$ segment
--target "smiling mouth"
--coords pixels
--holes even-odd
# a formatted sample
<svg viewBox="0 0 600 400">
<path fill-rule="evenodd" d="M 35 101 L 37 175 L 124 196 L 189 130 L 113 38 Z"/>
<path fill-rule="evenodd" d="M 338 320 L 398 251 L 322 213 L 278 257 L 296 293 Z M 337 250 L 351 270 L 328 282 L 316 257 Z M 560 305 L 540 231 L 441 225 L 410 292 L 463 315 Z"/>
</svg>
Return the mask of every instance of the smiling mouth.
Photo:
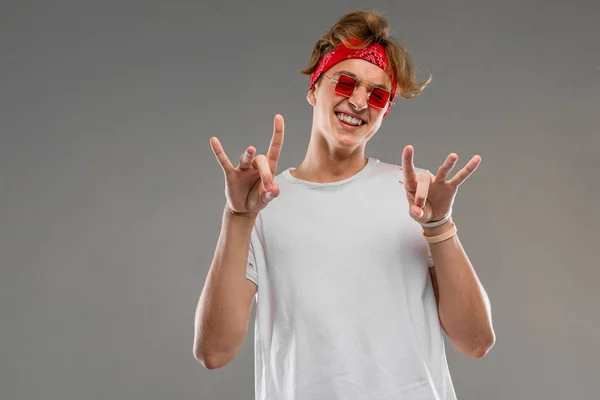
<svg viewBox="0 0 600 400">
<path fill-rule="evenodd" d="M 353 117 L 349 115 L 342 112 L 336 112 L 335 114 L 338 119 L 339 120 L 344 123 L 348 125 L 355 126 L 361 126 L 366 123 L 365 122 L 365 121 L 359 118 Z"/>
</svg>

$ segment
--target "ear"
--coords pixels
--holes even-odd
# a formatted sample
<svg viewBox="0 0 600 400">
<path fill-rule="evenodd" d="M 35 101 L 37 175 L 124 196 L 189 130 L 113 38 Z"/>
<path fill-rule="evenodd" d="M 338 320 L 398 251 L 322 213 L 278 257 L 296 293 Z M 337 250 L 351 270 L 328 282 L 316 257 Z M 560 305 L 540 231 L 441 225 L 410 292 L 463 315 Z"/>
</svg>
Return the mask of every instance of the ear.
<svg viewBox="0 0 600 400">
<path fill-rule="evenodd" d="M 308 91 L 307 98 L 308 103 L 312 105 L 313 107 L 316 105 L 315 88 L 315 86 Z"/>
<path fill-rule="evenodd" d="M 383 118 L 384 120 L 392 107 L 392 103 L 388 103 L 386 107 L 387 107 L 387 108 L 384 114 Z"/>
</svg>

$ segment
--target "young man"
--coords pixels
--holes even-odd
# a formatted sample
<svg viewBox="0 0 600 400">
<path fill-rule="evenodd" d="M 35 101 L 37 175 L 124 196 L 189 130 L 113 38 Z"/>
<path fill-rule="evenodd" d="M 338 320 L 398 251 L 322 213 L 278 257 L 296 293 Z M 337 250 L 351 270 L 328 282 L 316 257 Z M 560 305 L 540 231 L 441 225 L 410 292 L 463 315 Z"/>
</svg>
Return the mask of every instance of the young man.
<svg viewBox="0 0 600 400">
<path fill-rule="evenodd" d="M 252 146 L 241 156 L 238 168 L 233 166 L 216 137 L 209 142 L 224 171 L 226 182 L 226 203 L 221 234 L 196 312 L 194 355 L 207 369 L 221 368 L 233 359 L 246 335 L 253 301 L 256 296 L 255 353 L 255 399 L 301 400 L 408 399 L 456 399 L 446 360 L 442 329 L 460 352 L 473 357 L 483 357 L 495 342 L 488 299 L 462 247 L 450 211 L 459 185 L 476 169 L 482 158 L 475 156 L 451 179 L 447 176 L 459 157 L 451 152 L 434 176 L 427 170 L 413 167 L 414 149 L 409 145 L 404 148 L 401 167 L 364 156 L 367 142 L 377 132 L 397 93 L 408 99 L 418 94 L 429 82 L 416 82 L 408 54 L 389 36 L 387 21 L 378 13 L 361 11 L 345 15 L 315 45 L 310 66 L 304 71 L 311 79 L 307 99 L 314 109 L 311 137 L 304 161 L 296 168 L 289 168 L 275 176 L 284 134 L 283 117 L 275 116 L 273 137 L 267 155 L 256 155 Z"/>
</svg>

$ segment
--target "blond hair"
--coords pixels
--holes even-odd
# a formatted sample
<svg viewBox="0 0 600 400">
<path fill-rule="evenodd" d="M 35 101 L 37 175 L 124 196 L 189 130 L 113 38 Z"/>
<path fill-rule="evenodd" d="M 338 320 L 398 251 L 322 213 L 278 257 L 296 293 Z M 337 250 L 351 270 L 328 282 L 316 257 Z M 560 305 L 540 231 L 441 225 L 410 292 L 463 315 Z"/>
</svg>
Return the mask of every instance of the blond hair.
<svg viewBox="0 0 600 400">
<path fill-rule="evenodd" d="M 308 67 L 300 71 L 310 77 L 316 69 L 319 62 L 324 55 L 335 47 L 342 43 L 349 48 L 363 48 L 373 43 L 379 43 L 386 51 L 390 70 L 397 76 L 397 94 L 408 99 L 415 97 L 431 82 L 431 75 L 426 81 L 418 81 L 416 75 L 412 61 L 405 48 L 389 34 L 389 23 L 381 13 L 371 10 L 361 10 L 346 14 L 339 19 L 331 29 L 320 38 L 314 46 Z M 361 43 L 357 47 L 351 44 L 351 39 L 360 39 Z"/>
</svg>

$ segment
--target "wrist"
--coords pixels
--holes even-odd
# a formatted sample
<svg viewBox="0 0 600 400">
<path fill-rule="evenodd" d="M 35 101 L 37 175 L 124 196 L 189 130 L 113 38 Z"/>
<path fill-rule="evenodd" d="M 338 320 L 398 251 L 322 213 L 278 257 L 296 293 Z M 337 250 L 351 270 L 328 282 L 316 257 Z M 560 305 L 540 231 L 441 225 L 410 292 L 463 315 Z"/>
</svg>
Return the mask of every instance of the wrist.
<svg viewBox="0 0 600 400">
<path fill-rule="evenodd" d="M 248 220 L 252 221 L 255 220 L 258 214 L 253 212 L 241 213 L 233 211 L 229 206 L 230 205 L 226 205 L 224 212 L 226 217 L 242 220 Z"/>
<path fill-rule="evenodd" d="M 446 232 L 450 229 L 451 229 L 453 224 L 454 224 L 452 216 L 450 219 L 443 224 L 439 226 L 435 227 L 423 227 L 423 231 L 428 237 L 436 236 L 440 235 Z"/>
</svg>

